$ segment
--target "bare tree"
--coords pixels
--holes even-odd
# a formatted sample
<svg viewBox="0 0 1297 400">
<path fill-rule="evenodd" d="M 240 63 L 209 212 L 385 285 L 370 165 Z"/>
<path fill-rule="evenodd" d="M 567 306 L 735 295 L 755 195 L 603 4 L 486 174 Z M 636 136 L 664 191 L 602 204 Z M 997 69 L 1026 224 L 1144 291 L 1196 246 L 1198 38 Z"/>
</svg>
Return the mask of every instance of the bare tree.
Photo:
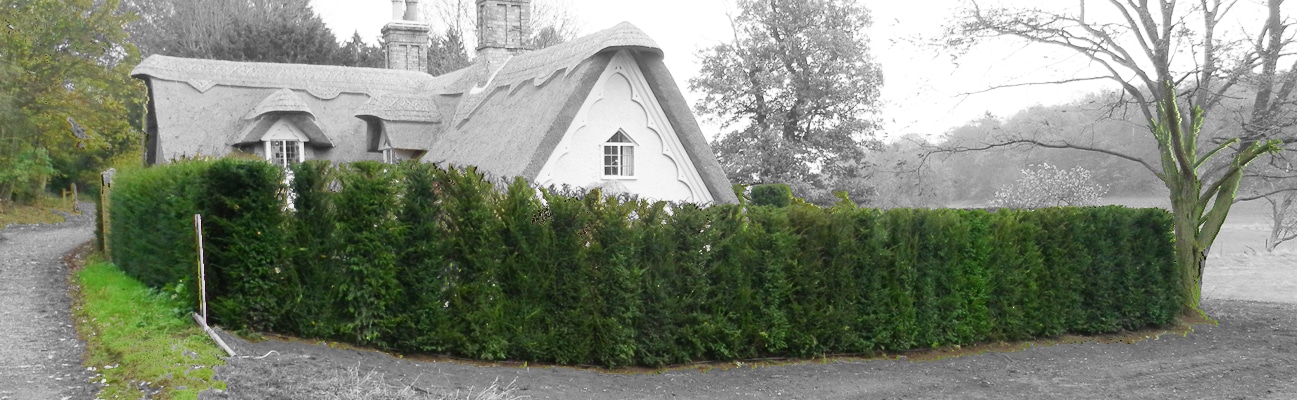
<svg viewBox="0 0 1297 400">
<path fill-rule="evenodd" d="M 1236 1 L 1117 0 L 1095 1 L 1096 6 L 1080 0 L 1078 6 L 1055 10 L 999 8 L 984 8 L 972 0 L 944 38 L 945 46 L 966 51 L 977 43 L 1008 38 L 1069 50 L 1086 59 L 1101 70 L 1096 75 L 1043 83 L 1101 80 L 1111 81 L 1123 88 L 1123 103 L 1137 108 L 1149 122 L 1149 131 L 1158 143 L 1159 159 L 1152 162 L 1116 149 L 1025 137 L 1008 138 L 1002 142 L 952 148 L 943 151 L 973 150 L 1018 145 L 1076 149 L 1119 157 L 1141 164 L 1170 189 L 1178 261 L 1183 267 L 1182 285 L 1187 309 L 1197 309 L 1206 257 L 1232 205 L 1247 166 L 1262 155 L 1278 151 L 1288 138 L 1276 138 L 1273 130 L 1260 130 L 1273 115 L 1266 111 L 1253 114 L 1248 124 L 1232 129 L 1232 139 L 1215 142 L 1201 133 L 1204 113 L 1215 109 L 1234 87 L 1260 67 L 1263 75 L 1277 76 L 1275 68 L 1267 68 L 1268 62 L 1276 65 L 1290 39 L 1282 34 L 1289 25 L 1279 16 L 1282 0 L 1267 0 L 1268 17 L 1257 29 L 1261 34 L 1256 41 L 1226 41 L 1218 38 L 1225 15 L 1236 5 Z M 1286 102 L 1292 87 L 1280 84 L 1280 89 L 1259 91 L 1252 110 L 1270 110 L 1274 102 Z M 1088 18 L 1087 12 L 1106 12 L 1115 17 L 1112 21 Z M 1210 164 L 1213 157 L 1224 152 L 1230 156 L 1224 163 Z M 1193 59 L 1189 67 L 1176 60 Z M 1018 82 L 1003 86 L 1036 84 Z"/>
<path fill-rule="evenodd" d="M 569 0 L 534 0 L 531 4 L 531 23 L 532 29 L 529 45 L 535 49 L 547 47 L 574 39 L 581 33 L 582 27 Z M 465 51 L 470 55 L 475 51 L 477 40 L 477 13 L 474 0 L 435 0 L 420 2 L 421 14 L 432 17 L 435 23 L 445 26 L 446 30 L 457 32 L 465 47 Z"/>
</svg>

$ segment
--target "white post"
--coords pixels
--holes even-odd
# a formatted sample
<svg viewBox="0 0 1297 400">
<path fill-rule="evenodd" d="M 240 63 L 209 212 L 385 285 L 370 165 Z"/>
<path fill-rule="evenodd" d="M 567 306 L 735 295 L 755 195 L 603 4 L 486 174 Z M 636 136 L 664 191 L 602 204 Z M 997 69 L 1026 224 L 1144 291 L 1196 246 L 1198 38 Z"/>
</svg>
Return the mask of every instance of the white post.
<svg viewBox="0 0 1297 400">
<path fill-rule="evenodd" d="M 202 219 L 200 214 L 194 214 L 194 226 L 196 237 L 196 243 L 198 259 L 198 284 L 201 316 L 197 313 L 191 313 L 192 317 L 212 340 L 232 358 L 237 355 L 217 334 L 207 323 L 207 314 L 205 284 L 205 260 L 203 247 L 202 230 Z"/>
<path fill-rule="evenodd" d="M 205 322 L 207 318 L 206 296 L 205 287 L 205 260 L 203 244 L 202 229 L 202 220 L 200 214 L 194 214 L 194 228 L 196 236 L 196 243 L 198 262 L 198 284 L 201 316 Z"/>
<path fill-rule="evenodd" d="M 392 21 L 399 21 L 403 19 L 404 12 L 403 7 L 403 0 L 392 0 Z"/>
</svg>

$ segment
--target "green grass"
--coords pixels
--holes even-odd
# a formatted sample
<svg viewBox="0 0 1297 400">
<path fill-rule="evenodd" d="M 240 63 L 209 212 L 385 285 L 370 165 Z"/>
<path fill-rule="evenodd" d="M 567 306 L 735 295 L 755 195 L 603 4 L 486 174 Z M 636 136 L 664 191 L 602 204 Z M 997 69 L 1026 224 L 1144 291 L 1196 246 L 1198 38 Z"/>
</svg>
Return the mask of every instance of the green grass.
<svg viewBox="0 0 1297 400">
<path fill-rule="evenodd" d="M 143 398 L 142 383 L 154 399 L 196 399 L 199 392 L 208 388 L 225 389 L 225 384 L 214 379 L 213 366 L 225 364 L 219 357 L 222 353 L 190 318 L 179 300 L 185 293 L 169 293 L 152 290 L 131 278 L 114 265 L 92 259 L 75 276 L 82 289 L 78 307 L 74 307 L 78 329 L 87 342 L 85 365 L 94 368 L 95 381 L 106 385 L 97 398 Z"/>
<path fill-rule="evenodd" d="M 37 199 L 29 204 L 17 204 L 7 201 L 0 205 L 0 229 L 10 224 L 49 224 L 65 222 L 64 218 L 49 211 L 55 209 L 71 213 L 75 210 L 73 202 L 69 199 L 65 200 L 53 195 L 50 195 Z"/>
</svg>

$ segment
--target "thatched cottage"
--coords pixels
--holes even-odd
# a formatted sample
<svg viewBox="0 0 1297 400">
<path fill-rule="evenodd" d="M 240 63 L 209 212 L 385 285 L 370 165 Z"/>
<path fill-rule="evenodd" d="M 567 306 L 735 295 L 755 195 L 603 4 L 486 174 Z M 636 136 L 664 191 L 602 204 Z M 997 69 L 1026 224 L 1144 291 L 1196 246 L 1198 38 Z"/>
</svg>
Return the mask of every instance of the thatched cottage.
<svg viewBox="0 0 1297 400">
<path fill-rule="evenodd" d="M 597 186 L 656 199 L 702 203 L 735 203 L 733 192 L 675 81 L 663 62 L 663 51 L 646 34 L 628 22 L 560 45 L 532 51 L 523 47 L 530 28 L 529 0 L 476 0 L 480 16 L 476 64 L 441 76 L 425 74 L 429 26 L 418 21 L 416 0 L 393 0 L 393 21 L 383 28 L 388 69 L 236 62 L 151 55 L 131 73 L 146 82 L 149 90 L 146 159 L 150 164 L 196 155 L 220 156 L 239 151 L 256 154 L 280 165 L 311 159 L 400 161 L 407 160 L 473 166 L 497 176 L 521 176 L 538 185 Z"/>
</svg>

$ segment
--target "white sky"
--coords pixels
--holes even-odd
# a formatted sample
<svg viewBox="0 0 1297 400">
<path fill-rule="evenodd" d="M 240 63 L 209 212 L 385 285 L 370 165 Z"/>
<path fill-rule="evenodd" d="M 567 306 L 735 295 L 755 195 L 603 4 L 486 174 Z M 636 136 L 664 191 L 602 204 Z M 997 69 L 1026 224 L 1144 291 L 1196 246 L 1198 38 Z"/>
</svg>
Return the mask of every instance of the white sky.
<svg viewBox="0 0 1297 400">
<path fill-rule="evenodd" d="M 960 94 L 982 90 L 993 85 L 1017 82 L 1056 80 L 1093 75 L 1082 57 L 1065 52 L 1050 52 L 1046 48 L 1022 46 L 1008 43 L 981 47 L 979 53 L 959 58 L 957 66 L 949 55 L 915 43 L 919 37 L 932 37 L 938 34 L 962 0 L 862 0 L 873 13 L 874 24 L 870 32 L 873 55 L 881 65 L 885 78 L 882 94 L 882 134 L 893 139 L 908 133 L 936 136 L 988 112 L 1001 117 L 1010 116 L 1017 111 L 1035 105 L 1051 105 L 1066 102 L 1098 88 L 1095 83 L 1014 88 L 966 96 Z M 583 34 L 611 27 L 621 21 L 633 23 L 657 41 L 665 53 L 665 61 L 691 104 L 702 96 L 688 91 L 687 82 L 699 69 L 696 51 L 731 38 L 727 10 L 735 9 L 730 0 L 565 0 L 583 24 Z M 354 30 L 368 40 L 376 40 L 381 28 L 391 17 L 391 0 L 311 0 L 312 6 L 340 39 L 349 38 Z M 707 138 L 712 139 L 721 128 L 699 116 Z M 983 0 L 978 3 L 1041 4 L 1041 0 Z M 1263 0 L 1242 0 L 1243 4 Z"/>
</svg>

